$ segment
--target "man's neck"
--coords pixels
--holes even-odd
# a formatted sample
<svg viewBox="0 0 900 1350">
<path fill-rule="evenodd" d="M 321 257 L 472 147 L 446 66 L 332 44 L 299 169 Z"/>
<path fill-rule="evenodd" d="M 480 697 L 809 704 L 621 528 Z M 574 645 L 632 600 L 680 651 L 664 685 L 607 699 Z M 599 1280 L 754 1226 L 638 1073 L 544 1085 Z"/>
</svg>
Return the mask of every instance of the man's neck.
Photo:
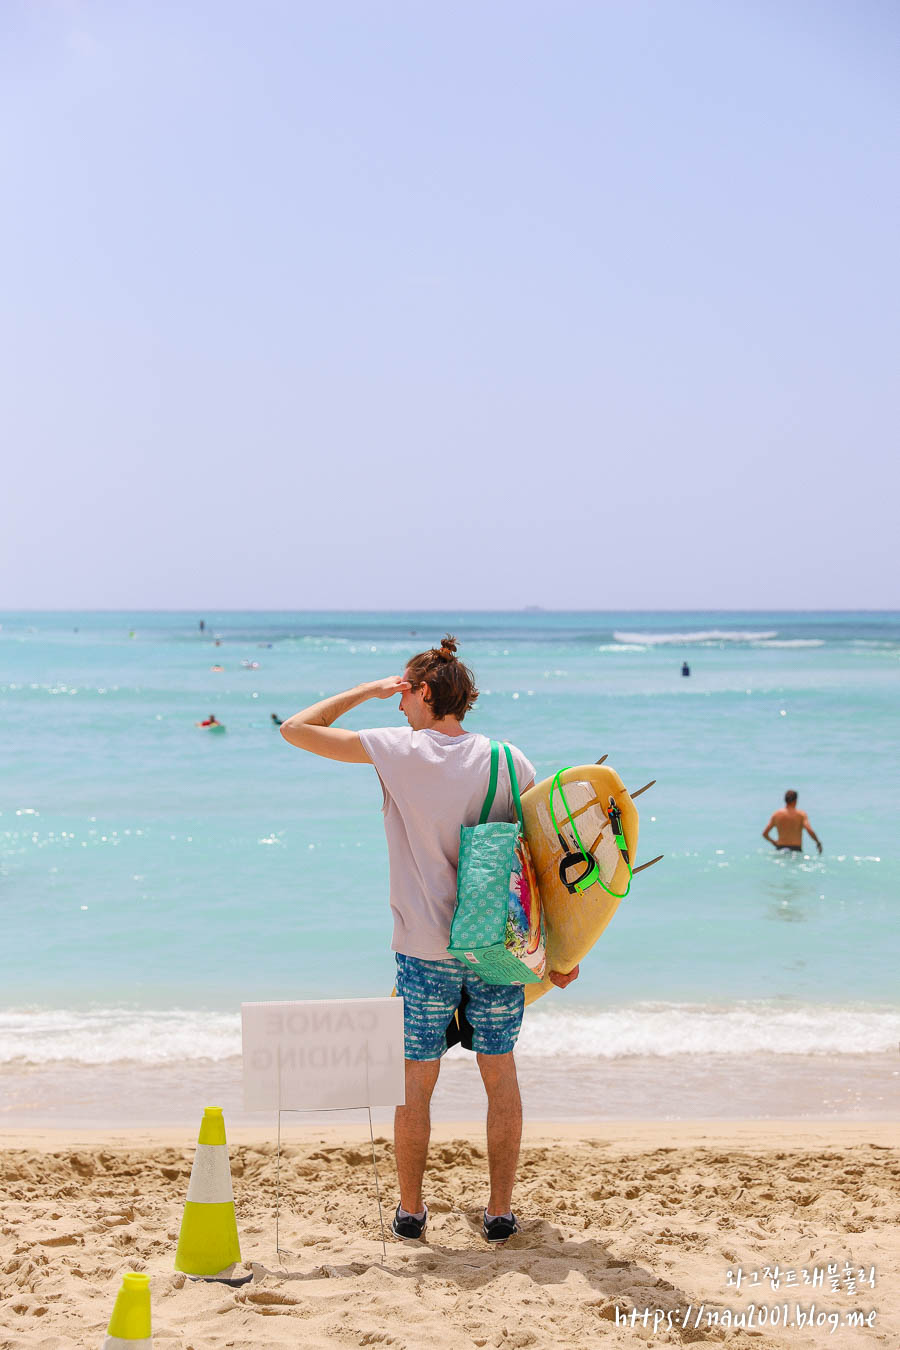
<svg viewBox="0 0 900 1350">
<path fill-rule="evenodd" d="M 456 718 L 449 717 L 439 720 L 435 720 L 422 729 L 437 731 L 451 737 L 457 737 L 466 734 L 464 729 Z"/>
</svg>

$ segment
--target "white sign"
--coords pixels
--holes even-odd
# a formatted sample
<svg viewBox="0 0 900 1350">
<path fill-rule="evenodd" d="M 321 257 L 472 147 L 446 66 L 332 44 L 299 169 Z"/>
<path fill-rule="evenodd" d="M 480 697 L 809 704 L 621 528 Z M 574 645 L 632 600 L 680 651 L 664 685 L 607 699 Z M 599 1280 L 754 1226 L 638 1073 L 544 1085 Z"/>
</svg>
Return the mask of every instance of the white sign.
<svg viewBox="0 0 900 1350">
<path fill-rule="evenodd" d="M 324 1110 L 358 1107 L 391 1107 L 405 1102 L 405 1077 L 402 997 L 323 1001 L 257 1002 L 241 1004 L 244 1104 L 247 1111 Z"/>
</svg>

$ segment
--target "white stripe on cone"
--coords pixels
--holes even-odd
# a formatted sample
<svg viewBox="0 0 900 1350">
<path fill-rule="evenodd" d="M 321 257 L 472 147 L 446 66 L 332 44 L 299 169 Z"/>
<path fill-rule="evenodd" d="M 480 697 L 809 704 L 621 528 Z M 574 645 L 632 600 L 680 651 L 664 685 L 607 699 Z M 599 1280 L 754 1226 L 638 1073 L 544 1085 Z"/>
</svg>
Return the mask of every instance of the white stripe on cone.
<svg viewBox="0 0 900 1350">
<path fill-rule="evenodd" d="M 227 1145 L 213 1145 L 197 1144 L 187 1195 L 187 1202 L 204 1203 L 226 1203 L 234 1200 Z"/>
<path fill-rule="evenodd" d="M 153 1350 L 152 1343 L 152 1338 L 129 1339 L 113 1336 L 107 1336 L 103 1344 L 102 1350 Z"/>
</svg>

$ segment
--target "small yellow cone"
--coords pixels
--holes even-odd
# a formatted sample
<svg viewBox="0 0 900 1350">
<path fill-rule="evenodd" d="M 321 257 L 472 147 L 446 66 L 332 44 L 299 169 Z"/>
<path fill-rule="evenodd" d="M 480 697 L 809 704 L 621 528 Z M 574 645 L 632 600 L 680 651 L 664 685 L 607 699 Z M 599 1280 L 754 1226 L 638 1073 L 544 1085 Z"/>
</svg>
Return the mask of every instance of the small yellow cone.
<svg viewBox="0 0 900 1350">
<path fill-rule="evenodd" d="M 150 1276 L 144 1273 L 128 1272 L 123 1275 L 122 1284 L 116 1300 L 103 1345 L 102 1350 L 152 1350 L 150 1294 Z"/>
<path fill-rule="evenodd" d="M 241 1260 L 222 1107 L 206 1107 L 200 1128 L 176 1254 L 175 1268 L 193 1277 L 242 1284 L 253 1277 L 247 1276 L 232 1280 L 233 1265 Z"/>
</svg>

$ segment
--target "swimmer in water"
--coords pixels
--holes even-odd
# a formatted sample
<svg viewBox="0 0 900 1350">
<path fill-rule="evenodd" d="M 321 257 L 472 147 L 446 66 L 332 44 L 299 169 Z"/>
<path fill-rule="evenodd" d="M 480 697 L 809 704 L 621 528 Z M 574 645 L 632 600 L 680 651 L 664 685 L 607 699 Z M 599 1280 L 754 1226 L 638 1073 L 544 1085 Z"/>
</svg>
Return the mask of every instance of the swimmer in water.
<svg viewBox="0 0 900 1350">
<path fill-rule="evenodd" d="M 280 727 L 282 725 L 283 719 L 280 719 L 274 712 L 269 716 L 271 716 L 271 720 L 275 725 Z"/>
<path fill-rule="evenodd" d="M 785 794 L 785 807 L 775 812 L 763 832 L 763 837 L 779 851 L 803 853 L 803 834 L 804 830 L 810 835 L 816 844 L 819 854 L 822 854 L 822 845 L 810 824 L 806 813 L 798 810 L 796 806 L 798 793 L 789 789 Z M 777 840 L 771 838 L 770 833 L 774 828 L 777 832 Z"/>
<path fill-rule="evenodd" d="M 214 714 L 210 714 L 207 720 L 196 722 L 194 726 L 205 728 L 221 725 L 216 718 Z"/>
</svg>

